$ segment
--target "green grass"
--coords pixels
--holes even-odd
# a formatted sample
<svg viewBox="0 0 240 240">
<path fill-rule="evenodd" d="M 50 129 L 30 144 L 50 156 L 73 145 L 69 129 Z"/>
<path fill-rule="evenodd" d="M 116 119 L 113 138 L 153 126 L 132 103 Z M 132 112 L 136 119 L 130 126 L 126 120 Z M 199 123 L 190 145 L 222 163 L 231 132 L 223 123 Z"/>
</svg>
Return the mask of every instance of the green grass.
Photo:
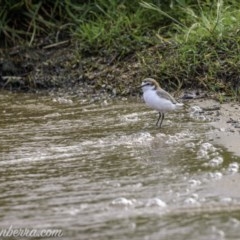
<svg viewBox="0 0 240 240">
<path fill-rule="evenodd" d="M 0 13 L 0 46 L 7 47 L 15 45 L 20 43 L 29 45 L 29 46 L 33 45 L 36 40 L 40 37 L 48 36 L 50 32 L 56 34 L 63 29 L 67 32 L 65 26 L 71 26 L 77 23 L 73 13 L 74 12 L 80 12 L 85 5 L 78 6 L 77 4 L 72 4 L 70 0 L 60 1 L 62 0 L 52 1 L 54 0 L 47 1 L 41 0 L 43 1 L 11 0 L 2 0 L 1 4 Z"/>
<path fill-rule="evenodd" d="M 89 54 L 96 54 L 101 55 L 105 54 L 109 55 L 114 54 L 122 58 L 129 54 L 137 51 L 145 47 L 156 44 L 156 39 L 154 35 L 155 29 L 155 25 L 161 22 L 162 17 L 151 13 L 140 7 L 138 1 L 123 1 L 119 4 L 115 1 L 110 1 L 103 0 L 98 2 L 96 8 L 98 9 L 98 13 L 90 11 L 93 16 L 92 19 L 84 20 L 76 29 L 74 36 L 82 43 L 81 48 L 84 53 Z"/>
<path fill-rule="evenodd" d="M 0 10 L 0 37 L 2 46 L 12 46 L 23 42 L 33 47 L 37 39 L 47 36 L 51 33 L 53 43 L 61 40 L 58 36 L 62 36 L 74 39 L 78 44 L 76 56 L 86 57 L 97 56 L 112 60 L 106 62 L 114 63 L 127 61 L 128 56 L 135 56 L 140 65 L 140 73 L 143 77 L 148 76 L 156 77 L 162 84 L 174 89 L 184 87 L 200 87 L 222 94 L 229 95 L 235 98 L 239 95 L 240 81 L 240 7 L 238 1 L 208 0 L 204 1 L 196 0 L 160 0 L 131 1 L 127 0 L 63 1 L 28 1 L 4 0 L 3 6 Z"/>
<path fill-rule="evenodd" d="M 223 93 L 230 96 L 236 97 L 239 93 L 240 89 L 240 36 L 239 31 L 240 9 L 233 5 L 224 6 L 222 0 L 218 0 L 209 7 L 205 6 L 194 9 L 189 7 L 178 8 L 188 14 L 184 19 L 174 19 L 166 14 L 163 15 L 172 20 L 174 25 L 171 39 L 174 44 L 169 44 L 168 48 L 162 52 L 161 50 L 153 57 L 149 56 L 147 57 L 141 56 L 145 61 L 146 75 L 154 64 L 154 62 L 160 62 L 159 68 L 155 68 L 155 73 L 149 73 L 160 77 L 161 84 L 166 84 L 174 87 L 178 86 L 191 87 L 201 87 L 210 90 L 219 94 Z M 151 5 L 151 10 L 159 12 L 161 15 L 161 10 L 157 6 Z"/>
</svg>

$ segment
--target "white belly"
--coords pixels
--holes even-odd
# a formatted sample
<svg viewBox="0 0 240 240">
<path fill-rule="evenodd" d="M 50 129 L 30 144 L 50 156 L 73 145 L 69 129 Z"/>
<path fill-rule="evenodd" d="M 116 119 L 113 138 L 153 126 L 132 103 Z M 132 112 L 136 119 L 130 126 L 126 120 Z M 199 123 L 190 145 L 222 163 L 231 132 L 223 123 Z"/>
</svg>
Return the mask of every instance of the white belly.
<svg viewBox="0 0 240 240">
<path fill-rule="evenodd" d="M 174 104 L 169 100 L 162 98 L 161 98 L 157 95 L 155 91 L 154 91 L 149 90 L 144 92 L 143 97 L 146 104 L 150 107 L 162 113 L 164 113 L 170 111 L 175 110 L 176 106 L 175 104 Z"/>
</svg>

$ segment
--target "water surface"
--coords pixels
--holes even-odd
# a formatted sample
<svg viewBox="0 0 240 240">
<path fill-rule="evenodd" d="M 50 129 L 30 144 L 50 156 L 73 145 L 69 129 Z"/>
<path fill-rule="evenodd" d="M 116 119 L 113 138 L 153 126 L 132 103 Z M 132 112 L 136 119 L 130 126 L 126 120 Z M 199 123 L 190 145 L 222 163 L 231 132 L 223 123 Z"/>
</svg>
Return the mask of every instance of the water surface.
<svg viewBox="0 0 240 240">
<path fill-rule="evenodd" d="M 200 240 L 223 239 L 239 239 L 240 216 L 239 165 L 239 158 L 212 143 L 207 136 L 211 128 L 207 121 L 194 116 L 190 111 L 168 114 L 161 129 L 154 127 L 158 115 L 146 107 L 139 99 L 115 101 L 92 102 L 77 98 L 41 96 L 28 94 L 12 94 L 1 92 L 0 97 L 0 142 L 0 187 L 1 191 L 0 206 L 1 213 L 0 226 L 5 229 L 11 225 L 15 228 L 30 228 L 49 229 L 58 228 L 63 230 L 63 239 L 173 239 L 177 240 L 192 239 Z"/>
</svg>

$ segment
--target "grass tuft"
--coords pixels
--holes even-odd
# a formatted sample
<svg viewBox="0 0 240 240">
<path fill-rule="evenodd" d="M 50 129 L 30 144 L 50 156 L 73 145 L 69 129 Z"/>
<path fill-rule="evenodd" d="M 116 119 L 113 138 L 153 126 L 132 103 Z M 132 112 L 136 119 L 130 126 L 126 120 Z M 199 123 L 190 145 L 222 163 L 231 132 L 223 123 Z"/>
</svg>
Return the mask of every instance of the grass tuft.
<svg viewBox="0 0 240 240">
<path fill-rule="evenodd" d="M 233 5 L 224 6 L 223 1 L 219 0 L 210 6 L 202 5 L 194 9 L 189 6 L 184 8 L 179 5 L 179 9 L 188 15 L 180 22 L 158 10 L 158 12 L 173 20 L 173 25 L 172 40 L 173 44 L 169 45 L 165 50 L 161 50 L 164 43 L 159 43 L 159 48 L 158 53 L 153 56 L 155 57 L 143 55 L 141 57 L 144 61 L 145 70 L 148 75 L 153 74 L 160 77 L 161 83 L 175 88 L 177 84 L 186 87 L 200 87 L 220 94 L 223 93 L 236 97 L 239 93 L 240 85 L 239 77 L 240 71 L 240 40 L 238 23 L 240 19 L 240 9 Z M 159 62 L 159 67 L 152 69 L 156 62 Z M 155 6 L 151 8 L 155 12 L 158 8 Z"/>
<path fill-rule="evenodd" d="M 4 0 L 0 12 L 0 32 L 1 46 L 12 46 L 24 42 L 31 46 L 36 44 L 39 38 L 52 36 L 50 43 L 57 42 L 66 36 L 77 41 L 76 58 L 97 57 L 105 59 L 106 68 L 110 65 L 121 63 L 134 58 L 139 64 L 138 74 L 143 77 L 150 76 L 159 79 L 160 83 L 170 89 L 178 89 L 182 87 L 200 87 L 215 92 L 221 96 L 222 93 L 238 99 L 240 86 L 240 30 L 239 26 L 240 18 L 240 7 L 238 1 L 222 0 L 204 1 L 184 0 L 160 1 L 156 0 L 134 1 L 124 0 L 113 0 L 73 1 L 68 0 L 46 1 Z"/>
</svg>

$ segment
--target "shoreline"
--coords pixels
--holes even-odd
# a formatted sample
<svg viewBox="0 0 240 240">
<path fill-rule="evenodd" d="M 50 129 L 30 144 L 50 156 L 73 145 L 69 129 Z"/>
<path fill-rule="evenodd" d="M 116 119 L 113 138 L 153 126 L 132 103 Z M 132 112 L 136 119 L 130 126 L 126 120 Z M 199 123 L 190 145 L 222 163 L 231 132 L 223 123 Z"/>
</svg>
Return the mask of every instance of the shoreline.
<svg viewBox="0 0 240 240">
<path fill-rule="evenodd" d="M 196 104 L 198 106 L 202 109 L 207 109 L 203 111 L 203 115 L 210 118 L 210 124 L 214 129 L 208 133 L 208 138 L 216 144 L 224 147 L 230 152 L 237 156 L 240 156 L 240 102 L 235 102 L 223 103 L 221 104 L 215 100 L 209 99 L 197 99 L 192 101 L 190 105 Z"/>
<path fill-rule="evenodd" d="M 219 145 L 225 148 L 230 152 L 237 156 L 240 156 L 240 102 L 233 101 L 220 104 L 217 100 L 214 100 L 207 96 L 202 98 L 190 99 L 183 102 L 190 108 L 194 107 L 199 108 L 197 113 L 200 118 L 206 120 L 206 124 L 212 126 L 212 129 L 206 132 L 207 139 L 215 144 Z M 85 99 L 89 104 L 96 103 L 102 101 L 104 105 L 106 101 L 110 101 L 132 99 L 140 98 L 140 91 L 138 96 L 114 96 L 105 92 L 88 91 L 84 93 L 80 89 L 82 88 L 80 87 L 70 91 L 62 89 L 58 89 L 58 91 L 48 91 L 48 90 L 36 92 L 36 93 L 31 92 L 27 92 L 11 91 L 4 89 L 0 92 L 10 92 L 14 94 L 20 93 L 21 94 L 45 94 L 53 97 L 57 97 L 59 101 L 64 103 L 69 101 L 67 98 L 77 98 L 81 100 Z"/>
</svg>

